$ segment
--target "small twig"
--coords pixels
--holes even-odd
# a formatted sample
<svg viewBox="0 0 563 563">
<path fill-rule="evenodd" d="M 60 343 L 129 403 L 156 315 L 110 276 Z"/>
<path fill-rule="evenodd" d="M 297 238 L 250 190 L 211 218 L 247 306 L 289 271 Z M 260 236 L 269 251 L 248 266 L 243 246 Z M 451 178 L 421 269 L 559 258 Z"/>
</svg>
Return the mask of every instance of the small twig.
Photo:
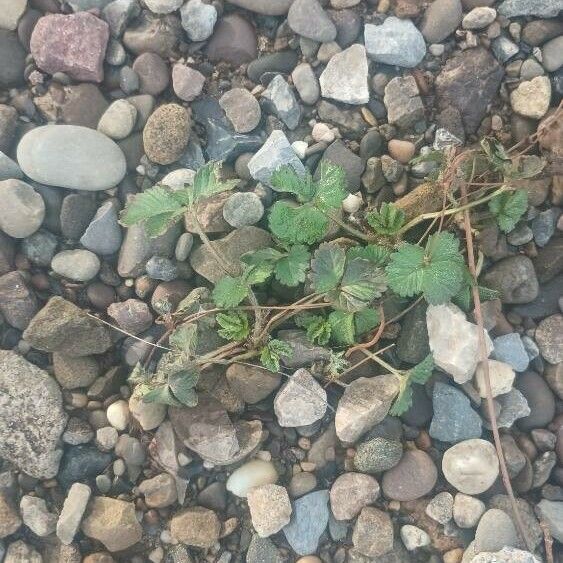
<svg viewBox="0 0 563 563">
<path fill-rule="evenodd" d="M 342 377 L 357 368 L 361 365 L 371 360 L 371 356 L 366 356 L 360 360 L 340 373 L 339 376 Z M 392 343 L 387 346 L 378 350 L 372 354 L 376 355 L 381 354 L 386 351 L 394 347 L 396 343 Z"/>
<path fill-rule="evenodd" d="M 373 337 L 367 342 L 358 344 L 351 347 L 346 351 L 345 356 L 347 359 L 355 351 L 362 349 L 368 349 L 374 346 L 380 339 L 386 325 L 384 311 L 382 306 L 379 307 L 380 316 L 381 320 L 378 328 Z"/>
</svg>

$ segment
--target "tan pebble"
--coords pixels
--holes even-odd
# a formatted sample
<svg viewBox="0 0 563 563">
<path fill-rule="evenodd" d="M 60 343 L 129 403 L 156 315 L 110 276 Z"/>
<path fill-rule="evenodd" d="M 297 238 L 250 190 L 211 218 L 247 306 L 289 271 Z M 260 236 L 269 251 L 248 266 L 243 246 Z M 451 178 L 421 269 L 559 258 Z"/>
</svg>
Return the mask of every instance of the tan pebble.
<svg viewBox="0 0 563 563">
<path fill-rule="evenodd" d="M 388 146 L 389 154 L 395 159 L 403 164 L 407 164 L 411 160 L 415 153 L 415 145 L 411 142 L 397 139 L 393 139 L 389 141 Z"/>
<path fill-rule="evenodd" d="M 236 530 L 239 524 L 239 520 L 235 517 L 231 517 L 233 518 L 230 518 L 224 522 L 222 528 L 220 538 L 223 538 L 230 535 L 231 534 Z"/>
<path fill-rule="evenodd" d="M 296 563 L 322 563 L 322 561 L 319 557 L 311 555 L 309 555 L 298 559 Z"/>
<path fill-rule="evenodd" d="M 443 554 L 443 563 L 459 563 L 462 561 L 464 550 L 461 548 L 457 548 L 447 552 Z"/>
<path fill-rule="evenodd" d="M 316 463 L 311 462 L 307 462 L 303 461 L 305 462 L 301 462 L 301 469 L 304 471 L 309 472 L 313 472 L 316 468 Z"/>
</svg>

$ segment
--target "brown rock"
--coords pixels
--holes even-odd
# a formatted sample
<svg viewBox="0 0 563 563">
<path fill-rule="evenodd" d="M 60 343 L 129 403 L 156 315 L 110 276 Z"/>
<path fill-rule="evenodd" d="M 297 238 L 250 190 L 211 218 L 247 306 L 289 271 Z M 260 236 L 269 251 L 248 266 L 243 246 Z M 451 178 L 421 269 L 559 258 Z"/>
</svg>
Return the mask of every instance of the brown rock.
<svg viewBox="0 0 563 563">
<path fill-rule="evenodd" d="M 372 476 L 361 473 L 350 472 L 340 475 L 334 482 L 330 490 L 330 502 L 333 515 L 338 520 L 350 520 L 356 517 L 362 510 L 366 506 L 374 503 L 379 496 L 380 490 L 379 484 Z"/>
<path fill-rule="evenodd" d="M 8 489 L 0 488 L 0 539 L 9 536 L 18 530 L 22 523 L 18 509 Z"/>
<path fill-rule="evenodd" d="M 226 375 L 228 382 L 235 393 L 245 402 L 250 404 L 254 404 L 264 399 L 272 393 L 279 386 L 281 379 L 280 375 L 260 367 L 256 366 L 237 364 L 232 364 L 227 368 Z"/>
<path fill-rule="evenodd" d="M 356 522 L 353 533 L 352 539 L 355 549 L 362 554 L 370 558 L 377 558 L 387 553 L 393 549 L 393 541 L 394 537 L 393 526 L 389 514 L 373 507 L 365 507 L 362 510 Z"/>
<path fill-rule="evenodd" d="M 218 21 L 213 34 L 207 45 L 207 55 L 210 61 L 215 62 L 223 61 L 231 64 L 235 66 L 239 66 L 256 58 L 257 54 L 257 43 L 256 34 L 253 26 L 244 18 L 238 14 L 229 14 Z"/>
<path fill-rule="evenodd" d="M 213 511 L 205 508 L 196 506 L 185 510 L 175 515 L 170 522 L 170 530 L 172 538 L 187 545 L 207 549 L 213 546 L 219 539 L 221 525 L 219 519 Z"/>
<path fill-rule="evenodd" d="M 164 104 L 156 109 L 148 119 L 143 132 L 143 140 L 145 152 L 150 160 L 159 164 L 171 164 L 180 158 L 188 142 L 190 130 L 190 118 L 187 111 L 181 106 L 177 104 Z"/>
<path fill-rule="evenodd" d="M 406 501 L 415 500 L 429 493 L 433 488 L 436 482 L 438 474 L 435 464 L 428 454 L 419 450 L 412 450 L 405 453 L 398 464 L 384 474 L 382 484 L 382 489 L 385 496 L 393 500 Z"/>
<path fill-rule="evenodd" d="M 132 67 L 139 77 L 139 91 L 143 94 L 148 94 L 157 96 L 167 88 L 170 78 L 170 72 L 167 64 L 158 54 L 151 52 L 145 52 L 138 56 L 133 63 Z"/>
</svg>

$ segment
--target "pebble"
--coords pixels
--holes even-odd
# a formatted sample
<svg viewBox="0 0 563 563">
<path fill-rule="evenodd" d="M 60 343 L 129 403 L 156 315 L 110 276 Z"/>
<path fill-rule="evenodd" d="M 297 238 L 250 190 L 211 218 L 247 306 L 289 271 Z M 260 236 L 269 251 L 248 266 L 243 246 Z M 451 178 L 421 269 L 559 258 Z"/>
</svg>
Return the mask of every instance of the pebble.
<svg viewBox="0 0 563 563">
<path fill-rule="evenodd" d="M 182 6 L 183 0 L 145 0 L 145 3 L 148 9 L 157 14 L 168 14 L 177 10 Z"/>
<path fill-rule="evenodd" d="M 25 59 L 27 54 L 15 33 L 8 30 L 0 29 L 0 86 L 9 87 L 20 86 L 23 82 L 23 74 L 26 63 Z"/>
<path fill-rule="evenodd" d="M 242 64 L 247 63 L 255 59 L 257 55 L 257 43 L 256 32 L 252 24 L 246 19 L 239 14 L 233 13 L 223 17 L 218 21 L 213 34 L 207 45 L 206 52 L 208 59 L 212 62 L 224 61 L 238 67 Z"/>
<path fill-rule="evenodd" d="M 408 551 L 412 551 L 430 545 L 431 541 L 430 537 L 423 529 L 408 524 L 401 527 L 400 534 L 403 543 Z"/>
<path fill-rule="evenodd" d="M 535 333 L 535 338 L 540 352 L 543 358 L 551 364 L 557 364 L 563 361 L 563 315 L 559 314 L 555 314 L 543 319 L 538 326 Z"/>
<path fill-rule="evenodd" d="M 270 16 L 286 15 L 291 4 L 291 0 L 234 0 L 230 3 L 234 5 L 259 14 Z"/>
<path fill-rule="evenodd" d="M 368 75 L 368 63 L 365 46 L 355 44 L 336 54 L 331 58 L 319 79 L 322 97 L 353 105 L 361 105 L 369 102 Z"/>
<path fill-rule="evenodd" d="M 125 430 L 129 424 L 130 416 L 128 405 L 126 401 L 122 400 L 118 400 L 110 405 L 107 409 L 106 414 L 108 421 L 113 427 L 119 431 Z"/>
<path fill-rule="evenodd" d="M 314 473 L 306 472 L 299 472 L 292 477 L 288 487 L 288 492 L 292 498 L 298 498 L 314 490 L 317 485 L 317 479 Z"/>
<path fill-rule="evenodd" d="M 126 170 L 125 158 L 120 148 L 110 139 L 101 133 L 90 128 L 72 125 L 48 125 L 35 128 L 24 135 L 17 148 L 17 160 L 25 174 L 33 180 L 42 184 L 86 191 L 100 191 L 115 187 L 124 177 Z M 99 167 L 101 162 L 105 163 L 103 167 Z"/>
<path fill-rule="evenodd" d="M 414 125 L 424 118 L 424 106 L 420 97 L 418 87 L 415 80 L 412 76 L 407 76 L 403 77 L 396 77 L 389 81 L 385 88 L 384 103 L 387 110 L 389 124 L 395 125 L 401 129 L 406 129 Z"/>
<path fill-rule="evenodd" d="M 27 0 L 12 0 L 4 5 L 3 6 L 3 12 L 0 16 L 0 28 L 13 31 L 16 30 L 18 26 L 18 22 L 26 10 L 27 4 Z"/>
<path fill-rule="evenodd" d="M 148 431 L 158 428 L 164 420 L 166 416 L 167 406 L 159 403 L 147 403 L 133 394 L 129 400 L 129 410 L 131 415 L 140 425 L 143 430 Z"/>
<path fill-rule="evenodd" d="M 232 473 L 226 483 L 227 490 L 239 497 L 246 498 L 250 489 L 260 485 L 274 484 L 278 479 L 278 474 L 272 462 L 255 459 L 247 462 Z"/>
<path fill-rule="evenodd" d="M 0 180 L 14 179 L 18 179 L 23 177 L 22 171 L 17 163 L 6 155 L 0 151 Z"/>
<path fill-rule="evenodd" d="M 516 372 L 523 372 L 528 368 L 529 362 L 529 357 L 522 339 L 518 333 L 509 333 L 498 337 L 493 340 L 494 349 L 492 355 L 495 359 L 510 365 Z"/>
<path fill-rule="evenodd" d="M 519 375 L 515 385 L 525 398 L 530 409 L 529 415 L 518 419 L 517 426 L 524 431 L 529 431 L 536 428 L 543 428 L 552 420 L 555 414 L 555 399 L 553 394 L 549 387 L 543 378 L 533 371 L 528 371 Z"/>
<path fill-rule="evenodd" d="M 153 162 L 164 165 L 173 163 L 181 157 L 188 143 L 190 127 L 190 118 L 188 112 L 181 106 L 177 104 L 165 104 L 158 107 L 150 116 L 143 131 L 143 142 L 146 155 Z"/>
<path fill-rule="evenodd" d="M 363 197 L 353 194 L 349 194 L 342 202 L 342 208 L 344 212 L 352 214 L 358 212 L 361 207 L 362 207 L 363 203 Z"/>
<path fill-rule="evenodd" d="M 499 291 L 501 302 L 509 304 L 515 304 L 528 303 L 532 301 L 538 296 L 539 288 L 538 282 L 532 261 L 527 256 L 521 255 L 507 257 L 498 261 L 487 271 L 483 274 L 482 279 L 483 283 L 488 287 Z"/>
<path fill-rule="evenodd" d="M 487 490 L 494 482 L 499 474 L 499 464 L 494 446 L 490 442 L 480 439 L 469 439 L 454 445 L 445 452 L 442 461 L 442 469 L 445 477 L 449 483 L 459 491 L 466 494 L 479 494 Z"/>
<path fill-rule="evenodd" d="M 114 101 L 106 110 L 101 117 L 97 129 L 114 140 L 119 140 L 128 137 L 133 130 L 137 117 L 137 108 L 125 99 Z"/>
<path fill-rule="evenodd" d="M 357 445 L 356 452 L 354 458 L 354 465 L 357 470 L 366 473 L 373 474 L 388 470 L 397 465 L 403 454 L 403 448 L 401 442 L 381 437 L 376 437 Z"/>
<path fill-rule="evenodd" d="M 382 482 L 382 491 L 387 498 L 403 502 L 406 501 L 415 500 L 424 496 L 432 490 L 436 482 L 438 475 L 436 467 L 429 455 L 420 450 L 410 450 L 405 452 L 398 464 L 384 474 Z"/>
<path fill-rule="evenodd" d="M 227 368 L 226 375 L 227 380 L 230 386 L 233 390 L 245 403 L 254 404 L 260 402 L 271 394 L 279 385 L 281 380 L 281 376 L 268 370 L 264 369 L 259 366 L 232 364 Z"/>
<path fill-rule="evenodd" d="M 23 523 L 35 534 L 40 537 L 45 537 L 51 535 L 55 530 L 57 519 L 56 515 L 48 511 L 46 503 L 43 499 L 28 495 L 23 495 L 20 501 L 20 510 Z"/>
<path fill-rule="evenodd" d="M 396 160 L 403 164 L 408 164 L 413 157 L 416 150 L 415 146 L 412 142 L 396 139 L 391 139 L 388 144 L 388 150 L 390 155 Z"/>
<path fill-rule="evenodd" d="M 554 38 L 545 43 L 542 48 L 542 63 L 544 68 L 549 72 L 557 71 L 563 64 L 563 58 L 562 54 L 563 46 L 563 35 Z"/>
<path fill-rule="evenodd" d="M 21 540 L 18 540 L 11 543 L 8 547 L 5 553 L 4 563 L 18 563 L 24 561 L 27 563 L 42 563 L 43 559 L 39 552 L 32 547 Z"/>
<path fill-rule="evenodd" d="M 495 508 L 493 508 L 486 511 L 481 518 L 476 530 L 474 548 L 476 552 L 493 552 L 509 546 L 513 547 L 519 544 L 518 535 L 511 517 L 505 512 Z"/>
<path fill-rule="evenodd" d="M 553 501 L 543 499 L 538 503 L 537 507 L 540 512 L 542 519 L 546 522 L 553 537 L 555 539 L 560 542 L 563 541 L 563 502 Z"/>
<path fill-rule="evenodd" d="M 43 199 L 40 194 L 35 191 L 32 186 L 20 180 L 14 179 L 0 181 L 0 198 L 2 201 L 2 206 L 0 206 L 0 229 L 9 236 L 20 239 L 30 236 L 38 230 L 44 220 L 45 214 L 45 204 Z"/>
<path fill-rule="evenodd" d="M 60 541 L 65 545 L 70 545 L 73 541 L 81 522 L 91 495 L 91 490 L 88 485 L 81 483 L 73 483 L 68 492 L 66 497 L 56 525 L 56 534 Z"/>
<path fill-rule="evenodd" d="M 73 240 L 78 240 L 84 233 L 95 214 L 97 209 L 97 205 L 94 197 L 86 192 L 81 193 L 71 193 L 64 198 L 60 206 L 60 231 L 64 237 Z"/>
<path fill-rule="evenodd" d="M 515 373 L 511 366 L 503 362 L 487 359 L 489 377 L 492 396 L 494 397 L 508 393 L 512 388 L 515 377 Z M 475 385 L 481 397 L 486 399 L 487 395 L 487 390 L 485 370 L 482 365 L 478 365 L 475 374 Z"/>
<path fill-rule="evenodd" d="M 448 492 L 441 492 L 436 495 L 428 504 L 425 509 L 425 513 L 431 518 L 440 524 L 445 525 L 452 519 L 453 515 L 454 497 Z"/>
<path fill-rule="evenodd" d="M 100 369 L 97 360 L 92 356 L 74 357 L 65 355 L 64 353 L 54 352 L 52 358 L 54 374 L 59 384 L 65 389 L 76 389 L 82 387 L 89 387 L 96 379 L 100 373 Z"/>
<path fill-rule="evenodd" d="M 118 440 L 118 431 L 113 427 L 109 426 L 100 428 L 96 431 L 96 437 L 95 441 L 96 445 L 100 450 L 105 452 L 109 452 L 113 450 Z"/>
<path fill-rule="evenodd" d="M 460 0 L 435 0 L 425 11 L 420 27 L 421 33 L 429 44 L 434 43 L 440 43 L 453 33 L 462 21 L 462 6 Z"/>
<path fill-rule="evenodd" d="M 422 34 L 409 19 L 400 19 L 390 15 L 382 25 L 366 24 L 364 29 L 365 45 L 368 56 L 377 62 L 409 68 L 417 66 L 422 60 L 426 52 L 426 44 Z"/>
<path fill-rule="evenodd" d="M 294 0 L 289 9 L 287 18 L 289 27 L 296 33 L 302 36 L 320 43 L 332 42 L 336 38 L 337 32 L 335 25 L 324 10 L 318 0 Z"/>
<path fill-rule="evenodd" d="M 256 99 L 249 91 L 244 88 L 233 88 L 223 94 L 219 100 L 219 104 L 225 112 L 228 119 L 237 133 L 247 133 L 253 130 L 259 125 L 261 118 L 261 111 L 259 103 Z"/>
<path fill-rule="evenodd" d="M 95 433 L 89 423 L 78 418 L 70 418 L 62 437 L 63 442 L 72 446 L 81 444 L 85 444 L 92 441 L 94 439 Z"/>
<path fill-rule="evenodd" d="M 212 35 L 217 18 L 217 8 L 212 4 L 207 4 L 200 0 L 190 0 L 181 7 L 180 11 L 182 26 L 186 32 L 190 40 L 196 42 L 205 41 Z"/>
<path fill-rule="evenodd" d="M 281 486 L 273 484 L 266 484 L 253 487 L 248 492 L 247 499 L 253 526 L 257 533 L 261 537 L 268 537 L 276 533 L 289 523 L 292 509 L 288 494 L 285 488 Z"/>
<path fill-rule="evenodd" d="M 483 29 L 490 25 L 496 18 L 497 14 L 495 9 L 487 6 L 480 6 L 474 8 L 462 18 L 462 28 L 470 30 L 478 30 Z"/>
<path fill-rule="evenodd" d="M 453 517 L 456 524 L 461 528 L 467 529 L 476 527 L 486 509 L 485 504 L 479 499 L 463 493 L 457 493 L 454 498 L 453 511 Z"/>
<path fill-rule="evenodd" d="M 262 94 L 262 98 L 266 101 L 266 104 L 270 111 L 284 122 L 289 129 L 293 130 L 298 126 L 301 115 L 301 109 L 291 88 L 281 75 L 279 74 L 273 78 L 268 87 Z"/>
<path fill-rule="evenodd" d="M 532 221 L 531 226 L 535 243 L 540 247 L 544 247 L 549 242 L 555 231 L 557 219 L 554 209 L 549 209 L 539 213 Z"/>
<path fill-rule="evenodd" d="M 183 101 L 192 101 L 200 95 L 203 89 L 205 82 L 205 76 L 195 69 L 185 65 L 177 63 L 172 67 L 172 83 L 175 94 Z"/>
<path fill-rule="evenodd" d="M 143 332 L 149 328 L 153 322 L 153 317 L 147 304 L 143 301 L 131 298 L 121 302 L 111 304 L 107 309 L 107 313 L 117 324 L 122 329 L 132 334 L 138 334 Z"/>
<path fill-rule="evenodd" d="M 155 508 L 162 508 L 173 505 L 177 500 L 177 495 L 176 482 L 173 476 L 167 473 L 162 473 L 149 479 L 143 480 L 138 487 L 140 493 L 144 495 L 144 500 L 148 507 Z"/>
<path fill-rule="evenodd" d="M 330 490 L 330 501 L 332 513 L 337 520 L 350 520 L 356 517 L 364 507 L 374 503 L 380 495 L 380 487 L 374 477 L 360 473 L 349 472 L 341 475 L 335 480 Z"/>
<path fill-rule="evenodd" d="M 67 489 L 71 487 L 73 483 L 92 479 L 105 470 L 112 460 L 112 456 L 108 453 L 102 452 L 96 447 L 89 445 L 80 445 L 67 449 L 61 463 L 60 469 L 57 477 L 62 486 Z"/>
<path fill-rule="evenodd" d="M 141 94 L 145 94 L 157 96 L 167 88 L 170 80 L 170 75 L 168 66 L 161 56 L 155 53 L 149 52 L 142 52 L 134 61 L 132 67 L 139 79 L 139 90 Z"/>
<path fill-rule="evenodd" d="M 560 0 L 541 0 L 530 5 L 526 0 L 504 0 L 498 8 L 499 14 L 507 18 L 512 18 L 520 16 L 534 16 L 548 18 L 556 17 L 561 9 L 561 5 Z"/>
<path fill-rule="evenodd" d="M 168 173 L 161 179 L 160 184 L 170 187 L 173 190 L 179 190 L 185 188 L 188 184 L 190 187 L 193 183 L 195 177 L 195 173 L 193 170 L 186 168 L 179 168 Z"/>
<path fill-rule="evenodd" d="M 87 249 L 99 255 L 110 255 L 115 253 L 119 250 L 122 240 L 122 235 L 118 220 L 118 216 L 113 202 L 107 201 L 99 207 L 94 217 L 80 238 L 80 243 Z"/>
<path fill-rule="evenodd" d="M 51 262 L 51 268 L 56 274 L 74 281 L 81 282 L 85 282 L 91 280 L 98 274 L 101 264 L 97 256 L 89 250 L 77 249 L 75 250 L 69 250 L 58 252 L 53 258 Z"/>
<path fill-rule="evenodd" d="M 521 82 L 517 88 L 511 93 L 510 98 L 511 105 L 513 110 L 520 115 L 534 119 L 541 119 L 546 113 L 549 108 L 551 97 L 551 84 L 548 77 L 544 76 L 538 76 L 529 81 Z"/>
<path fill-rule="evenodd" d="M 394 538 L 393 526 L 389 514 L 373 507 L 365 507 L 362 510 L 355 524 L 352 537 L 352 541 L 355 549 L 361 554 L 369 558 L 379 558 L 392 550 Z"/>
<path fill-rule="evenodd" d="M 305 104 L 312 105 L 318 101 L 320 94 L 320 86 L 317 78 L 310 64 L 305 62 L 296 66 L 292 72 L 291 75 L 293 83 L 301 99 Z"/>
<path fill-rule="evenodd" d="M 238 192 L 229 196 L 223 207 L 223 217 L 228 224 L 235 228 L 239 228 L 244 226 L 253 225 L 259 222 L 264 213 L 264 207 L 259 197 L 255 194 L 251 192 Z"/>
</svg>

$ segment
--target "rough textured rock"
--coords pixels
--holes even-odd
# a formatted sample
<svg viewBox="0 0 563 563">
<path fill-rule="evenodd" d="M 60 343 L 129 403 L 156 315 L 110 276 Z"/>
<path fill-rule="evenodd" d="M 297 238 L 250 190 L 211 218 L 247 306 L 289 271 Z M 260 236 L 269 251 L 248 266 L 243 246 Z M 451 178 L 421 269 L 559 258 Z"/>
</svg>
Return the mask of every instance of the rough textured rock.
<svg viewBox="0 0 563 563">
<path fill-rule="evenodd" d="M 185 510 L 175 515 L 170 522 L 170 533 L 174 539 L 187 545 L 206 549 L 211 547 L 218 541 L 221 525 L 219 519 L 213 511 L 206 508 L 196 506 Z"/>
<path fill-rule="evenodd" d="M 91 494 L 91 490 L 88 485 L 80 483 L 74 483 L 69 490 L 57 522 L 56 529 L 57 536 L 63 544 L 68 545 L 72 543 L 79 528 Z"/>
<path fill-rule="evenodd" d="M 56 475 L 63 450 L 58 449 L 59 440 L 67 421 L 67 417 L 62 407 L 62 397 L 59 387 L 51 376 L 11 351 L 0 351 L 0 455 L 31 476 L 41 479 L 51 478 Z"/>
<path fill-rule="evenodd" d="M 361 512 L 356 522 L 353 533 L 352 539 L 355 549 L 363 555 L 369 558 L 379 559 L 393 549 L 393 541 L 394 537 L 393 526 L 389 514 L 373 507 L 365 507 Z"/>
<path fill-rule="evenodd" d="M 148 119 L 143 132 L 143 146 L 148 158 L 158 164 L 170 164 L 178 160 L 182 155 L 188 143 L 190 128 L 190 118 L 186 109 L 177 104 L 164 104 L 156 109 Z"/>
<path fill-rule="evenodd" d="M 254 487 L 248 492 L 247 499 L 253 525 L 256 531 L 260 537 L 267 537 L 276 533 L 289 523 L 292 510 L 289 498 L 286 489 L 281 486 L 273 484 L 268 484 Z"/>
<path fill-rule="evenodd" d="M 8 324 L 20 330 L 24 330 L 38 310 L 39 304 L 34 292 L 29 288 L 25 278 L 19 271 L 14 271 L 0 276 L 0 311 Z"/>
<path fill-rule="evenodd" d="M 532 301 L 538 296 L 539 290 L 539 286 L 538 282 L 532 261 L 526 256 L 520 255 L 505 258 L 497 262 L 487 271 L 483 274 L 482 278 L 484 285 L 500 292 L 500 298 L 503 303 L 512 304 L 517 304 L 528 303 Z"/>
<path fill-rule="evenodd" d="M 334 516 L 337 520 L 350 520 L 356 517 L 364 507 L 375 502 L 379 496 L 380 490 L 379 484 L 373 477 L 360 473 L 348 472 L 339 476 L 333 484 L 330 490 L 330 500 L 332 512 Z"/>
<path fill-rule="evenodd" d="M 402 129 L 408 128 L 424 118 L 424 106 L 422 100 L 419 95 L 419 90 L 415 80 L 412 76 L 392 78 L 385 87 L 384 102 L 387 109 L 388 121 Z"/>
</svg>

